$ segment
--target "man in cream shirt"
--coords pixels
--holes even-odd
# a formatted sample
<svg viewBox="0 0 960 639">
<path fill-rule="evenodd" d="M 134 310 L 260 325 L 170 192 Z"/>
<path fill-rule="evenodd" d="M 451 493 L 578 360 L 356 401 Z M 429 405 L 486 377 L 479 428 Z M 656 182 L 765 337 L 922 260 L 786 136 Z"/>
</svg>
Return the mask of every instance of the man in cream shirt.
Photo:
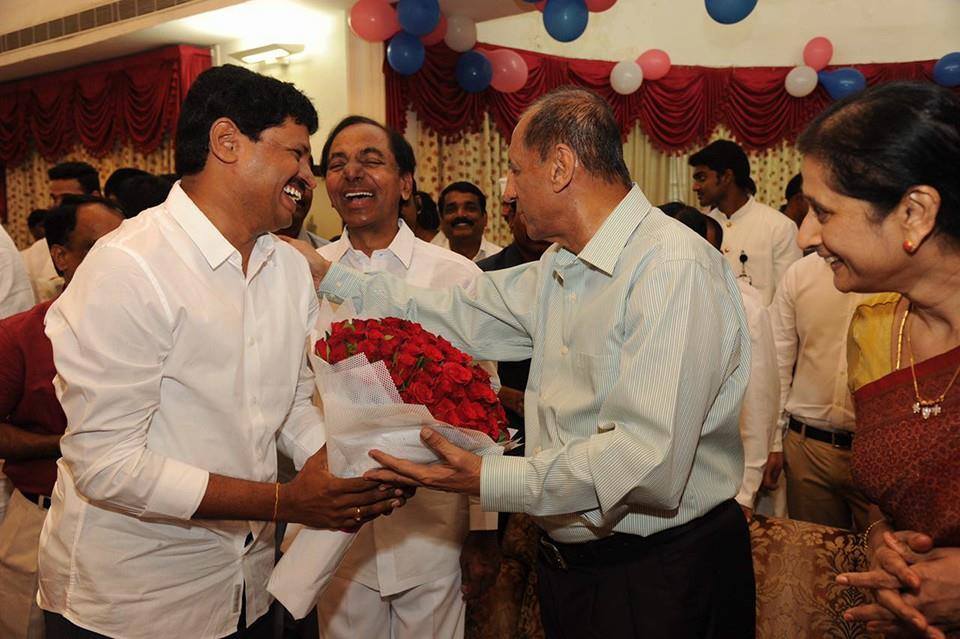
<svg viewBox="0 0 960 639">
<path fill-rule="evenodd" d="M 416 639 L 428 637 L 455 639 L 464 635 L 465 607 L 461 591 L 461 550 L 467 570 L 476 568 L 493 577 L 496 571 L 481 558 L 497 553 L 495 535 L 497 513 L 483 514 L 478 504 L 471 506 L 468 518 L 468 500 L 464 496 L 422 489 L 403 510 L 362 528 L 339 569 L 320 599 L 318 610 L 321 637 L 328 639 Z M 350 115 L 332 129 L 322 151 L 319 174 L 325 180 L 327 192 L 345 227 L 340 239 L 316 251 L 325 258 L 365 273 L 388 272 L 416 286 L 435 288 L 458 286 L 473 290 L 473 281 L 481 272 L 473 262 L 458 254 L 419 240 L 399 217 L 399 204 L 411 196 L 415 158 L 412 150 L 401 135 L 367 118 Z M 469 528 L 477 529 L 465 544 Z"/>
<path fill-rule="evenodd" d="M 756 188 L 750 177 L 750 166 L 746 155 L 738 145 L 728 140 L 718 140 L 692 155 L 688 162 L 693 169 L 693 189 L 702 207 L 709 207 L 709 215 L 722 225 L 724 234 L 722 251 L 736 274 L 745 278 L 752 286 L 760 291 L 764 306 L 770 304 L 779 281 L 789 265 L 801 257 L 802 253 L 796 243 L 797 227 L 790 219 L 772 208 L 757 201 L 751 193 Z"/>
</svg>

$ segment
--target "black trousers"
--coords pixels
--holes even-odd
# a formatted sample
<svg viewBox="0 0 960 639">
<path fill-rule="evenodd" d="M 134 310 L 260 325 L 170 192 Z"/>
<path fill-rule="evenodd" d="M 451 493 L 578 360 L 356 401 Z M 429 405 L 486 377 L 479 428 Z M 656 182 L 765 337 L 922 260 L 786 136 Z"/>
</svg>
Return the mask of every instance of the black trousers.
<svg viewBox="0 0 960 639">
<path fill-rule="evenodd" d="M 748 528 L 741 509 L 731 499 L 700 518 L 682 526 L 641 540 L 637 547 L 621 553 L 622 559 L 580 564 L 568 564 L 567 569 L 556 567 L 542 551 L 538 560 L 539 598 L 544 629 L 548 639 L 753 639 L 755 635 L 755 585 Z"/>
</svg>

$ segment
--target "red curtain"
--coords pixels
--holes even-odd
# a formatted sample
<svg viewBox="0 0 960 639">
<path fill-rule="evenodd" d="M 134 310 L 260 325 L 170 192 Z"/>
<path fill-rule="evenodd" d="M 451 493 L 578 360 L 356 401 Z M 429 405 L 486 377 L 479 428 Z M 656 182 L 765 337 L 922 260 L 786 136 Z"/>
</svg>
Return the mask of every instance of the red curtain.
<svg viewBox="0 0 960 639">
<path fill-rule="evenodd" d="M 152 152 L 160 145 L 165 134 L 174 132 L 182 101 L 191 83 L 204 70 L 211 66 L 209 49 L 179 45 L 35 77 L 0 84 L 0 163 L 15 164 L 25 158 L 32 144 L 45 159 L 53 161 L 61 157 L 78 142 L 97 157 L 108 154 L 119 140 L 129 140 L 136 149 L 144 153 Z"/>
<path fill-rule="evenodd" d="M 803 99 L 792 98 L 784 89 L 784 79 L 790 67 L 713 68 L 694 66 L 673 66 L 669 74 L 660 80 L 644 82 L 640 90 L 629 96 L 618 95 L 609 84 L 609 74 L 615 62 L 571 59 L 515 49 L 526 61 L 530 73 L 526 85 L 514 94 L 504 94 L 491 89 L 473 94 L 462 91 L 455 80 L 455 68 L 459 54 L 440 44 L 428 47 L 425 65 L 413 76 L 401 76 L 385 63 L 388 124 L 402 131 L 406 126 L 406 110 L 412 109 L 423 124 L 442 135 L 453 136 L 480 129 L 484 113 L 489 113 L 499 132 L 508 140 L 521 113 L 532 101 L 555 87 L 568 84 L 591 88 L 611 103 L 625 140 L 637 121 L 656 147 L 667 152 L 682 152 L 704 143 L 717 124 L 724 124 L 744 147 L 755 151 L 775 146 L 784 140 L 794 141 L 807 123 L 831 101 L 822 86 Z M 932 80 L 933 61 L 853 65 L 864 74 L 869 85 L 900 79 Z M 481 50 L 505 48 L 479 44 Z"/>
</svg>

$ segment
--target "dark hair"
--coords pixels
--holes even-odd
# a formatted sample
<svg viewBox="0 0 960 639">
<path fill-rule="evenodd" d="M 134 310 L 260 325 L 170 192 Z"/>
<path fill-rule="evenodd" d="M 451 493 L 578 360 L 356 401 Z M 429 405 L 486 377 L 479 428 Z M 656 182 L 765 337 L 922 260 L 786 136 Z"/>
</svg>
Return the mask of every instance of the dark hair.
<svg viewBox="0 0 960 639">
<path fill-rule="evenodd" d="M 148 172 L 137 168 L 127 167 L 123 167 L 115 170 L 107 179 L 104 184 L 103 195 L 108 198 L 115 197 L 118 186 L 123 182 L 134 177 L 146 175 L 150 175 Z"/>
<path fill-rule="evenodd" d="M 385 126 L 370 118 L 358 115 L 351 115 L 342 119 L 329 133 L 322 147 L 317 174 L 322 178 L 325 178 L 328 170 L 330 149 L 334 140 L 342 131 L 351 126 L 363 124 L 369 125 L 379 128 L 387 135 L 391 152 L 396 162 L 401 175 L 414 174 L 416 167 L 416 161 L 413 149 L 402 134 L 389 127 Z"/>
<path fill-rule="evenodd" d="M 689 157 L 688 165 L 692 167 L 703 165 L 714 171 L 720 176 L 728 169 L 732 172 L 736 185 L 745 191 L 752 193 L 756 193 L 756 185 L 750 177 L 750 165 L 746 154 L 738 144 L 729 140 L 716 140 Z"/>
<path fill-rule="evenodd" d="M 610 183 L 620 183 L 629 189 L 632 181 L 623 158 L 622 138 L 620 128 L 611 108 L 604 99 L 590 90 L 569 86 L 562 86 L 537 99 L 528 110 L 531 115 L 522 140 L 525 147 L 535 149 L 539 154 L 541 160 L 546 160 L 549 151 L 558 143 L 568 144 L 577 155 L 579 162 L 587 172 Z"/>
<path fill-rule="evenodd" d="M 707 216 L 703 214 L 698 210 L 681 202 L 671 202 L 659 207 L 658 208 L 666 214 L 682 223 L 693 230 L 703 238 L 707 238 Z"/>
<path fill-rule="evenodd" d="M 829 187 L 842 195 L 870 203 L 877 217 L 883 218 L 896 207 L 910 188 L 917 185 L 928 185 L 940 192 L 941 204 L 934 230 L 955 239 L 960 239 L 960 181 L 957 171 L 960 166 L 960 98 L 951 91 L 929 82 L 895 82 L 876 86 L 836 102 L 815 118 L 798 140 L 798 150 L 823 163 L 827 170 Z"/>
<path fill-rule="evenodd" d="M 190 175 L 198 173 L 204 168 L 209 152 L 209 140 L 210 128 L 217 119 L 224 117 L 229 118 L 245 136 L 256 142 L 264 130 L 282 125 L 288 118 L 305 127 L 311 135 L 317 130 L 318 123 L 317 114 L 309 99 L 293 85 L 234 65 L 225 65 L 208 69 L 199 75 L 191 86 L 182 105 L 176 133 L 175 157 L 176 171 L 179 175 Z"/>
<path fill-rule="evenodd" d="M 115 198 L 126 218 L 132 218 L 147 209 L 159 205 L 165 201 L 172 187 L 173 183 L 162 177 L 145 174 L 135 176 L 121 182 L 117 186 L 115 193 Z"/>
<path fill-rule="evenodd" d="M 724 236 L 723 227 L 719 222 L 710 216 L 701 214 L 705 221 L 708 228 L 712 228 L 717 241 L 718 248 L 722 245 Z"/>
<path fill-rule="evenodd" d="M 466 193 L 476 196 L 481 209 L 485 214 L 486 210 L 486 197 L 482 191 L 475 184 L 465 181 L 458 181 L 450 184 L 441 191 L 438 201 L 438 210 L 442 215 L 446 195 L 451 192 Z"/>
<path fill-rule="evenodd" d="M 417 224 L 422 228 L 428 230 L 435 231 L 439 229 L 439 212 L 436 204 L 430 195 L 423 191 L 416 191 L 415 196 L 419 200 L 419 204 L 417 214 Z"/>
<path fill-rule="evenodd" d="M 82 206 L 89 204 L 100 204 L 116 212 L 122 217 L 122 212 L 113 201 L 98 196 L 84 195 L 68 195 L 64 197 L 61 205 L 52 209 L 48 213 L 45 221 L 46 237 L 49 246 L 58 245 L 67 246 L 71 236 L 76 227 L 77 219 L 77 210 Z"/>
<path fill-rule="evenodd" d="M 100 184 L 98 172 L 94 167 L 85 162 L 65 162 L 56 165 L 47 171 L 49 180 L 64 180 L 75 179 L 85 193 L 89 194 L 100 191 Z"/>
<path fill-rule="evenodd" d="M 802 187 L 803 183 L 802 174 L 798 173 L 791 178 L 787 184 L 785 190 L 785 199 L 789 202 L 796 194 L 802 194 Z"/>
<path fill-rule="evenodd" d="M 27 218 L 27 224 L 29 228 L 39 226 L 43 226 L 46 217 L 49 212 L 45 209 L 33 209 Z"/>
</svg>

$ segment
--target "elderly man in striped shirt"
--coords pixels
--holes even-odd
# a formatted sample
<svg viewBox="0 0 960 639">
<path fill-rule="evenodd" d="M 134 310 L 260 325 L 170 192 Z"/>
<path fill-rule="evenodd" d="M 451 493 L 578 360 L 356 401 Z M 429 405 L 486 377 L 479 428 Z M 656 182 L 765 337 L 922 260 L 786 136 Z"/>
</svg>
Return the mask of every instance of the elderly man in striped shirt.
<svg viewBox="0 0 960 639">
<path fill-rule="evenodd" d="M 584 89 L 561 88 L 541 98 L 520 118 L 511 141 L 507 198 L 517 198 L 530 237 L 554 243 L 538 262 L 480 276 L 474 289 L 420 290 L 386 274 L 362 274 L 308 255 L 320 295 L 351 300 L 363 314 L 403 316 L 420 322 L 478 358 L 501 361 L 533 359 L 525 395 L 526 457 L 477 457 L 425 428 L 424 439 L 444 460 L 425 467 L 371 451 L 384 468 L 369 472 L 367 477 L 477 495 L 486 510 L 530 513 L 543 531 L 538 566 L 543 623 L 548 637 L 754 637 L 754 587 L 747 524 L 734 500 L 744 467 L 737 417 L 750 369 L 750 338 L 735 278 L 722 256 L 699 237 L 652 206 L 631 179 L 622 158 L 619 126 L 605 101 Z"/>
</svg>

